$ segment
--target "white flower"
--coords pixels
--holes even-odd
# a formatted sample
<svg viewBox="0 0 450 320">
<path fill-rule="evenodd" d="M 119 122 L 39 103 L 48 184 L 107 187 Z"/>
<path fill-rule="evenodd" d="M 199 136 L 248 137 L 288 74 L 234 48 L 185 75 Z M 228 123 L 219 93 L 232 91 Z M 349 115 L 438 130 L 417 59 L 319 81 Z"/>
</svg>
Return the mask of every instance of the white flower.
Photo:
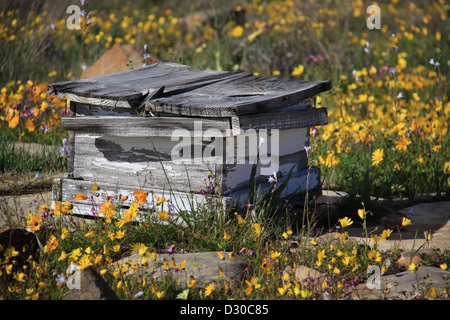
<svg viewBox="0 0 450 320">
<path fill-rule="evenodd" d="M 437 67 L 441 64 L 437 61 L 434 61 L 434 58 L 431 58 L 429 61 L 430 64 L 435 66 L 436 67 Z"/>
<path fill-rule="evenodd" d="M 66 281 L 66 279 L 64 273 L 61 273 L 57 275 L 56 280 L 57 283 L 65 283 Z"/>
<path fill-rule="evenodd" d="M 403 94 L 401 91 L 397 96 L 396 98 L 399 99 L 403 98 Z"/>
<path fill-rule="evenodd" d="M 273 183 L 273 182 L 277 182 L 277 176 L 275 172 L 273 172 L 273 176 L 270 176 L 268 180 L 268 182 Z"/>
</svg>

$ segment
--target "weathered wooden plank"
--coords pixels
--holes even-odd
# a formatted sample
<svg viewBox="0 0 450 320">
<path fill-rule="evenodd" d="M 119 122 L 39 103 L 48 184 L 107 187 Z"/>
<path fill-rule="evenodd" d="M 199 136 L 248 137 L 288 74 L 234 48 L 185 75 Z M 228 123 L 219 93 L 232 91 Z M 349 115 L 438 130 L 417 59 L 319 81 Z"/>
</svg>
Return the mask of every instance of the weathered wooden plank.
<svg viewBox="0 0 450 320">
<path fill-rule="evenodd" d="M 293 172 L 297 172 L 306 168 L 308 160 L 306 155 L 305 146 L 309 146 L 309 128 L 296 128 L 287 130 L 276 130 L 258 131 L 249 129 L 239 136 L 235 137 L 232 141 L 230 137 L 226 141 L 226 147 L 224 151 L 224 158 L 222 191 L 227 195 L 239 189 L 247 188 L 252 166 L 255 162 L 257 152 L 259 155 L 259 162 L 257 167 L 256 176 L 264 180 L 275 171 L 281 176 L 286 176 L 293 167 L 295 167 Z M 265 141 L 261 144 L 261 138 Z"/>
<path fill-rule="evenodd" d="M 163 117 L 140 117 L 118 116 L 91 116 L 87 117 L 62 117 L 61 124 L 63 129 L 73 131 L 77 133 L 102 134 L 111 136 L 134 137 L 161 137 L 184 136 L 192 136 L 194 132 L 198 132 L 204 136 L 225 136 L 230 135 L 231 124 L 229 118 L 219 119 L 191 118 Z"/>
<path fill-rule="evenodd" d="M 47 93 L 74 101 L 102 106 L 135 108 L 141 104 L 145 98 L 156 93 L 155 97 L 144 102 L 147 111 L 179 114 L 185 116 L 216 117 L 228 117 L 236 115 L 270 111 L 296 104 L 301 101 L 331 88 L 331 81 L 307 81 L 253 76 L 248 74 L 224 71 L 201 70 L 178 64 L 161 62 L 148 67 L 82 80 L 52 84 Z M 164 92 L 159 91 L 164 86 Z"/>
<path fill-rule="evenodd" d="M 214 161 L 200 157 L 191 161 L 172 161 L 172 154 L 180 142 L 166 137 L 153 137 L 149 138 L 137 137 L 131 139 L 124 137 L 99 136 L 86 134 L 76 134 L 75 143 L 74 177 L 86 180 L 93 180 L 130 186 L 146 186 L 150 188 L 165 189 L 172 189 L 178 191 L 197 191 L 205 186 L 205 179 L 208 173 L 218 174 Z"/>
<path fill-rule="evenodd" d="M 309 168 L 292 174 L 289 180 L 286 187 L 280 196 L 283 198 L 293 194 L 305 194 L 307 191 L 311 194 L 318 193 L 321 191 L 320 168 L 313 166 Z M 244 205 L 248 204 L 250 190 L 246 187 L 225 196 L 232 199 L 229 204 L 236 205 Z M 259 195 L 265 194 L 269 189 L 272 183 L 267 180 L 258 184 L 257 187 L 259 191 Z M 287 178 L 287 175 L 278 179 L 277 186 L 281 185 Z"/>
<path fill-rule="evenodd" d="M 240 128 L 244 130 L 249 128 L 258 129 L 280 129 L 302 128 L 314 126 L 324 125 L 328 124 L 327 109 L 325 108 L 310 108 L 306 110 L 294 111 L 273 112 L 252 114 L 244 115 L 239 117 L 240 124 Z"/>
</svg>

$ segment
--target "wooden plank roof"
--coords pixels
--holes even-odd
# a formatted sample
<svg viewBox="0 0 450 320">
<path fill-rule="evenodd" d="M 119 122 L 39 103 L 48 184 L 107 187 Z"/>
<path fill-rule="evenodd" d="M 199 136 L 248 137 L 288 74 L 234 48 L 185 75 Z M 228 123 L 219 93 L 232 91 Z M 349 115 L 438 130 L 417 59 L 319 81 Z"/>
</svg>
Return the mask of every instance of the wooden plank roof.
<svg viewBox="0 0 450 320">
<path fill-rule="evenodd" d="M 49 86 L 48 93 L 72 101 L 112 108 L 116 107 L 135 108 L 146 111 L 167 113 L 186 116 L 215 117 L 224 117 L 266 112 L 297 104 L 302 101 L 331 88 L 331 81 L 308 81 L 256 76 L 245 73 L 197 69 L 189 66 L 167 62 L 160 62 L 146 67 L 80 80 L 55 83 Z"/>
</svg>

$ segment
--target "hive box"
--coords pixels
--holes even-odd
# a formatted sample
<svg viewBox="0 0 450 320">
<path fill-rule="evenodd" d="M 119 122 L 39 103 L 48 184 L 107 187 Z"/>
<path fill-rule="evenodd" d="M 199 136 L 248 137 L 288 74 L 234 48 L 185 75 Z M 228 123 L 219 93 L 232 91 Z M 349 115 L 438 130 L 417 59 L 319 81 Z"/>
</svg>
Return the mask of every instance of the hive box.
<svg viewBox="0 0 450 320">
<path fill-rule="evenodd" d="M 308 165 L 309 132 L 311 126 L 327 125 L 327 108 L 313 108 L 313 96 L 330 89 L 331 81 L 308 81 L 263 77 L 242 73 L 198 69 L 175 63 L 160 62 L 143 68 L 80 80 L 51 84 L 48 93 L 70 101 L 71 116 L 62 118 L 62 127 L 69 132 L 68 177 L 55 181 L 55 196 L 57 201 L 74 201 L 74 194 L 83 193 L 89 196 L 94 180 L 104 196 L 130 195 L 136 188 L 151 194 L 148 205 L 152 205 L 153 195 L 164 196 L 172 201 L 172 211 L 193 210 L 192 205 L 204 203 L 209 180 L 208 173 L 213 177 L 227 203 L 247 204 L 252 168 L 256 164 L 256 175 L 254 180 L 262 192 L 270 186 L 269 177 L 276 177 L 278 186 L 290 176 L 284 195 L 309 191 L 320 192 L 320 168 Z M 74 213 L 90 214 L 93 205 L 91 200 L 78 201 Z M 123 205 L 128 206 L 134 200 L 130 197 Z"/>
</svg>

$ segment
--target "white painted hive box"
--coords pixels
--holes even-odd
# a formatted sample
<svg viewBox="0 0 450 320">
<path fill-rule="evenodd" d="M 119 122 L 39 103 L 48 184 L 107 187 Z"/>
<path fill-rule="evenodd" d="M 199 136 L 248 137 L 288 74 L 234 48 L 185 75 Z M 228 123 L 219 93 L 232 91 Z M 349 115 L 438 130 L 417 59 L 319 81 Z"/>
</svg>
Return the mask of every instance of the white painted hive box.
<svg viewBox="0 0 450 320">
<path fill-rule="evenodd" d="M 147 67 L 87 79 L 51 84 L 48 93 L 70 101 L 71 116 L 62 119 L 62 127 L 69 132 L 68 176 L 57 181 L 56 201 L 74 201 L 74 195 L 79 193 L 89 195 L 94 180 L 107 195 L 129 195 L 136 189 L 172 199 L 175 210 L 190 210 L 185 202 L 188 195 L 200 204 L 203 200 L 203 193 L 208 190 L 206 180 L 208 172 L 213 176 L 224 197 L 234 203 L 247 203 L 252 166 L 257 162 L 256 181 L 262 190 L 269 187 L 268 177 L 275 172 L 279 183 L 292 173 L 285 194 L 303 193 L 307 190 L 320 193 L 320 170 L 316 167 L 308 167 L 307 153 L 305 147 L 309 147 L 309 134 L 311 126 L 327 125 L 328 121 L 326 108 L 313 108 L 312 101 L 314 96 L 331 88 L 331 81 L 306 81 L 255 76 L 244 73 L 195 69 L 188 66 L 172 63 L 160 62 Z M 77 213 L 91 214 L 92 204 L 88 200 L 77 202 Z"/>
</svg>

